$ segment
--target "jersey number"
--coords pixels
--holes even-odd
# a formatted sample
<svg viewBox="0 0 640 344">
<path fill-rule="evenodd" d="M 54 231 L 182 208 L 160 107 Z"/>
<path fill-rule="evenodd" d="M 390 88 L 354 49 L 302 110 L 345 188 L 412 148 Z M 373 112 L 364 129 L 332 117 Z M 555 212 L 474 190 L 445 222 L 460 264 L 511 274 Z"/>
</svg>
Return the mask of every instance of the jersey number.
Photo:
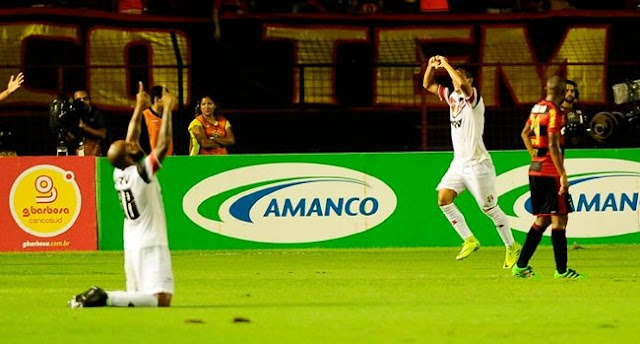
<svg viewBox="0 0 640 344">
<path fill-rule="evenodd" d="M 140 214 L 137 208 L 134 197 L 130 189 L 120 190 L 119 195 L 120 201 L 126 218 L 130 220 L 135 220 L 139 218 Z"/>
<path fill-rule="evenodd" d="M 535 146 L 536 146 L 540 144 L 540 117 L 535 115 L 531 124 L 531 128 L 533 129 L 535 136 L 534 140 L 533 138 L 531 143 Z"/>
</svg>

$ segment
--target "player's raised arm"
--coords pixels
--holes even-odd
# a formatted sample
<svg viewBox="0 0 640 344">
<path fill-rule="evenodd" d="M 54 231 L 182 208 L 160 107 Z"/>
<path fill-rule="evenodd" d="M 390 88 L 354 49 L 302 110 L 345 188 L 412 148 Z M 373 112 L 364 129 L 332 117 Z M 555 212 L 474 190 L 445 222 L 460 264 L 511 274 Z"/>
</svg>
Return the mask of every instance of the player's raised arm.
<svg viewBox="0 0 640 344">
<path fill-rule="evenodd" d="M 432 93 L 437 95 L 438 89 L 438 85 L 435 81 L 434 77 L 436 68 L 439 63 L 435 57 L 431 57 L 428 62 L 426 70 L 423 77 L 423 87 Z"/>
<path fill-rule="evenodd" d="M 177 102 L 176 96 L 168 92 L 167 88 L 163 86 L 163 94 L 162 99 L 163 105 L 163 111 L 162 120 L 158 135 L 158 140 L 156 145 L 153 149 L 153 153 L 161 163 L 166 155 L 169 148 L 170 142 L 172 142 L 172 109 L 176 106 Z"/>
<path fill-rule="evenodd" d="M 138 143 L 140 137 L 141 127 L 142 111 L 149 106 L 149 95 L 144 91 L 143 82 L 138 83 L 139 88 L 136 97 L 136 102 L 133 114 L 128 127 L 126 139 L 127 142 L 133 142 Z"/>
<path fill-rule="evenodd" d="M 463 76 L 458 73 L 453 66 L 451 66 L 447 58 L 442 56 L 437 56 L 435 60 L 439 60 L 440 66 L 446 70 L 450 76 L 455 89 L 459 89 L 466 97 L 470 97 L 472 95 L 473 91 L 472 87 Z"/>
</svg>

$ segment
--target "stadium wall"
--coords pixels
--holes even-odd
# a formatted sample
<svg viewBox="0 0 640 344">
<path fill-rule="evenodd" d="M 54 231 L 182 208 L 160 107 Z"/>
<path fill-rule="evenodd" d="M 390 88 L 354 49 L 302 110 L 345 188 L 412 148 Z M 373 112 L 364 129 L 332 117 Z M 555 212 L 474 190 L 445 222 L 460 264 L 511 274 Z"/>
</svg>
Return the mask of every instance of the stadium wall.
<svg viewBox="0 0 640 344">
<path fill-rule="evenodd" d="M 171 249 L 316 248 L 458 246 L 459 239 L 437 207 L 435 187 L 446 170 L 452 157 L 450 152 L 424 153 L 316 154 L 168 157 L 158 175 L 162 186 Z M 122 250 L 122 207 L 113 186 L 113 169 L 105 158 L 79 157 L 1 157 L 0 202 L 0 251 Z M 576 212 L 571 215 L 567 233 L 569 238 L 582 244 L 599 243 L 640 243 L 640 149 L 601 150 L 568 150 L 566 163 Z M 492 155 L 498 174 L 499 203 L 509 217 L 516 237 L 521 241 L 534 218 L 529 212 L 527 179 L 528 155 L 521 151 L 495 151 Z M 502 245 L 491 223 L 468 193 L 462 193 L 457 202 L 471 227 L 484 245 Z"/>
<path fill-rule="evenodd" d="M 450 146 L 446 128 L 446 107 L 432 95 L 421 96 L 420 77 L 425 57 L 442 53 L 456 62 L 467 62 L 480 68 L 476 82 L 487 105 L 487 132 L 503 133 L 486 137 L 489 149 L 519 149 L 519 132 L 529 107 L 542 95 L 545 77 L 559 72 L 578 82 L 586 112 L 594 114 L 602 110 L 626 111 L 612 106 L 612 84 L 638 78 L 639 37 L 637 12 L 557 11 L 539 14 L 477 15 L 432 14 L 367 16 L 282 14 L 227 16 L 221 18 L 222 40 L 214 41 L 213 26 L 205 13 L 202 18 L 120 15 L 102 12 L 49 9 L 0 10 L 0 41 L 4 48 L 0 54 L 0 81 L 23 69 L 28 77 L 24 87 L 0 105 L 0 124 L 4 133 L 0 149 L 10 148 L 20 155 L 49 155 L 55 153 L 55 140 L 48 127 L 48 106 L 56 95 L 85 87 L 92 93 L 94 106 L 105 112 L 112 139 L 124 137 L 138 79 L 149 85 L 162 83 L 181 94 L 183 114 L 175 117 L 176 151 L 186 155 L 188 144 L 187 126 L 192 116 L 194 100 L 204 94 L 212 94 L 233 123 L 238 139 L 234 153 L 253 153 L 381 151 L 449 150 Z M 275 122 L 288 140 L 274 140 L 271 129 Z M 330 141 L 317 136 L 316 132 L 339 131 Z M 316 131 L 320 117 L 328 126 Z M 392 129 L 376 130 L 384 122 Z M 421 111 L 427 111 L 427 121 L 421 120 Z M 384 146 L 380 144 L 380 135 L 385 134 Z"/>
<path fill-rule="evenodd" d="M 458 246 L 460 240 L 437 206 L 435 187 L 446 170 L 452 157 L 451 152 L 423 153 L 315 154 L 219 156 L 213 157 L 168 157 L 159 173 L 167 218 L 170 245 L 172 249 L 317 248 Z M 576 212 L 570 216 L 567 232 L 570 242 L 588 243 L 640 243 L 640 149 L 603 150 L 568 150 L 566 163 Z M 534 218 L 528 211 L 528 153 L 520 151 L 498 151 L 492 153 L 498 176 L 499 203 L 510 218 L 515 236 L 522 242 Z M 97 163 L 99 228 L 99 249 L 122 250 L 122 211 L 112 184 L 112 168 L 106 159 L 99 159 Z M 475 234 L 484 245 L 502 245 L 491 221 L 480 210 L 467 191 L 461 195 L 457 203 Z"/>
</svg>

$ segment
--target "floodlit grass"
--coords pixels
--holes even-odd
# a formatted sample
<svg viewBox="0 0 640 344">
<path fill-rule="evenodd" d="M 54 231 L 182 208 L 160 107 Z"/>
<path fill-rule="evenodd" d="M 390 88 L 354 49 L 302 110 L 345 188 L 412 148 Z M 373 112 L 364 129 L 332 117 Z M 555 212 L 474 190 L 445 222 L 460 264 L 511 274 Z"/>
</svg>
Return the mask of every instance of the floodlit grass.
<svg viewBox="0 0 640 344">
<path fill-rule="evenodd" d="M 640 284 L 638 280 L 639 245 L 594 245 L 581 250 L 569 250 L 569 266 L 589 275 L 587 279 L 578 281 L 553 280 L 553 255 L 550 246 L 541 246 L 532 261 L 538 280 L 519 280 L 502 268 L 504 250 L 497 247 L 484 247 L 464 261 L 454 261 L 458 248 L 331 250 L 188 251 L 172 252 L 177 291 L 171 309 L 116 308 L 68 309 L 65 304 L 72 296 L 95 284 L 109 290 L 124 289 L 122 252 L 35 254 L 0 254 L 0 343 L 360 343 L 609 343 L 636 342 L 640 320 Z M 233 322 L 238 317 L 249 322 Z"/>
</svg>

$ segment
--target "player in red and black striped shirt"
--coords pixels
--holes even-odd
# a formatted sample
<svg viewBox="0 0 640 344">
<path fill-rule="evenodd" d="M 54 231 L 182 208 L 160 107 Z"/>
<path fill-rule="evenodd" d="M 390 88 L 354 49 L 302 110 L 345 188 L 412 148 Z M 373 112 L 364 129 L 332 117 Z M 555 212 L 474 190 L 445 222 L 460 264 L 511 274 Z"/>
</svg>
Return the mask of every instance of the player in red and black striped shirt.
<svg viewBox="0 0 640 344">
<path fill-rule="evenodd" d="M 534 276 L 529 262 L 541 240 L 542 235 L 548 226 L 552 226 L 552 241 L 556 266 L 555 278 L 579 278 L 580 276 L 575 270 L 567 269 L 567 250 L 566 227 L 569 213 L 573 211 L 568 189 L 569 185 L 563 161 L 565 115 L 556 104 L 560 103 L 564 99 L 566 81 L 558 76 L 552 76 L 547 82 L 546 86 L 547 96 L 533 107 L 521 135 L 524 143 L 532 158 L 529 175 L 532 211 L 537 218 L 528 233 L 520 256 L 512 271 L 515 276 L 529 278 Z"/>
</svg>

